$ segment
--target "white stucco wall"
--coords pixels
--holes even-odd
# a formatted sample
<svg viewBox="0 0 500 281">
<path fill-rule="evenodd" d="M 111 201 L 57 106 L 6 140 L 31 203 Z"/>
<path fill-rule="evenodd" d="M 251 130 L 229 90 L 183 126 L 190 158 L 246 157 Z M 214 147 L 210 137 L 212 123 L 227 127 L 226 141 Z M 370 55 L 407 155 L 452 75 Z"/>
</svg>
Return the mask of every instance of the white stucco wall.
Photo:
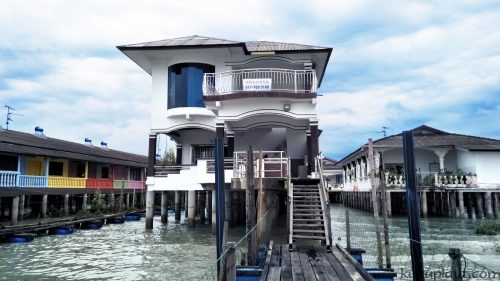
<svg viewBox="0 0 500 281">
<path fill-rule="evenodd" d="M 282 142 L 286 140 L 286 128 L 257 128 L 244 132 L 235 132 L 235 151 L 247 151 L 248 147 L 252 144 L 254 150 L 264 149 L 268 151 L 273 150 Z"/>
<path fill-rule="evenodd" d="M 476 162 L 475 153 L 473 152 L 468 151 L 464 150 L 457 150 L 457 164 L 460 169 L 466 173 L 469 173 L 476 174 Z"/>
<path fill-rule="evenodd" d="M 490 185 L 493 187 L 500 187 L 500 152 L 474 152 L 475 156 L 476 163 L 477 181 L 479 185 Z"/>
<path fill-rule="evenodd" d="M 306 132 L 302 130 L 295 130 L 287 128 L 286 130 L 287 150 L 288 156 L 292 159 L 304 159 L 305 155 L 307 152 L 307 139 Z"/>
</svg>

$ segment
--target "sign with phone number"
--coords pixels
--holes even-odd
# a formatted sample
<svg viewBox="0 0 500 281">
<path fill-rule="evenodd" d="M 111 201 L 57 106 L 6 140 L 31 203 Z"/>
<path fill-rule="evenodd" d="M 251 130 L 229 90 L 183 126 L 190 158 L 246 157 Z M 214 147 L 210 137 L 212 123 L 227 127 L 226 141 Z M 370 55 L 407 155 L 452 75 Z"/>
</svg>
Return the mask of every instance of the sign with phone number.
<svg viewBox="0 0 500 281">
<path fill-rule="evenodd" d="M 243 91 L 270 91 L 272 88 L 272 79 L 243 79 Z"/>
</svg>

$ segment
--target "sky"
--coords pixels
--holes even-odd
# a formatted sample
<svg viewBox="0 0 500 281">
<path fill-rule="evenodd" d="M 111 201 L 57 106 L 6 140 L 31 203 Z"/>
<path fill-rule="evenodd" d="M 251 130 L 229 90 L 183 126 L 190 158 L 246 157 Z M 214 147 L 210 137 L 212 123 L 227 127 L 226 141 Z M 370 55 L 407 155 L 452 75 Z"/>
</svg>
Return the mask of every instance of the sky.
<svg viewBox="0 0 500 281">
<path fill-rule="evenodd" d="M 43 127 L 47 136 L 83 143 L 84 138 L 89 137 L 95 144 L 106 139 L 110 148 L 141 154 L 147 154 L 151 77 L 115 48 L 119 45 L 186 36 L 195 34 L 238 41 L 263 40 L 298 43 L 332 47 L 333 52 L 320 89 L 317 107 L 321 127 L 320 148 L 323 154 L 339 160 L 370 139 L 383 138 L 382 126 L 389 136 L 424 124 L 449 132 L 500 139 L 500 1 L 389 1 L 347 0 L 287 1 L 254 0 L 250 1 L 126 1 L 66 1 L 62 0 L 38 1 L 7 0 L 0 3 L 0 114 L 1 126 L 5 128 L 6 104 L 15 108 L 9 128 L 32 133 L 35 126 Z"/>
</svg>

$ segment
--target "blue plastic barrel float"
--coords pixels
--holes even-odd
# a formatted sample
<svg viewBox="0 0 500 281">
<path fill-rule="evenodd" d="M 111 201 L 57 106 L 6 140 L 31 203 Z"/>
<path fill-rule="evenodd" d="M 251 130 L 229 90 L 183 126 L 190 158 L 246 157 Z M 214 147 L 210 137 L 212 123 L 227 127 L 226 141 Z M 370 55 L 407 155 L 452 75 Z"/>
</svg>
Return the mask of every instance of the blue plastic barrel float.
<svg viewBox="0 0 500 281">
<path fill-rule="evenodd" d="M 243 266 L 238 266 L 236 269 L 236 281 L 259 281 L 263 270 L 261 267 Z"/>
<path fill-rule="evenodd" d="M 101 220 L 90 220 L 92 221 L 87 221 L 82 223 L 81 228 L 84 229 L 100 229 L 103 225 L 103 221 Z"/>
<path fill-rule="evenodd" d="M 50 229 L 49 232 L 50 234 L 61 235 L 65 235 L 72 234 L 74 231 L 74 224 L 70 224 L 72 225 L 61 226 Z"/>
<path fill-rule="evenodd" d="M 348 250 L 349 254 L 361 265 L 363 265 L 363 261 L 362 254 L 366 253 L 364 249 L 356 248 L 351 248 L 349 249 Z"/>
<path fill-rule="evenodd" d="M 121 224 L 125 222 L 125 217 L 123 216 L 113 216 L 115 217 L 108 218 L 107 221 L 108 224 Z"/>
<path fill-rule="evenodd" d="M 377 281 L 392 281 L 397 277 L 397 273 L 395 273 L 393 269 L 389 269 L 371 268 L 366 268 L 366 271 Z"/>
<path fill-rule="evenodd" d="M 32 241 L 36 236 L 36 234 L 30 233 L 20 233 L 18 234 L 14 234 L 10 236 L 9 235 L 8 242 L 11 243 L 26 243 Z"/>
<path fill-rule="evenodd" d="M 139 221 L 141 217 L 140 216 L 139 214 L 126 214 L 124 217 L 125 221 Z"/>
</svg>

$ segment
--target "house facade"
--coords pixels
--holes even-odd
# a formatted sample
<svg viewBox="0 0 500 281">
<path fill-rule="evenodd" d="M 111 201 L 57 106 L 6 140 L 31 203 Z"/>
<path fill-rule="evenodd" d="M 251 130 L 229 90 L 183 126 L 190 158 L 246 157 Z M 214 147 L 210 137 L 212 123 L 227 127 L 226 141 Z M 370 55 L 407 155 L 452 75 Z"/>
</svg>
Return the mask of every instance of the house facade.
<svg viewBox="0 0 500 281">
<path fill-rule="evenodd" d="M 500 188 L 500 140 L 491 139 L 445 132 L 428 126 L 423 125 L 412 130 L 414 135 L 417 176 L 417 182 L 420 187 L 427 188 L 441 187 L 458 188 L 473 188 L 496 189 Z M 375 168 L 381 170 L 386 183 L 389 188 L 405 188 L 402 135 L 398 134 L 373 141 Z M 343 178 L 343 187 L 345 191 L 364 191 L 371 190 L 371 185 L 369 175 L 370 168 L 368 162 L 368 145 L 366 144 L 347 156 L 338 163 L 342 168 Z"/>
<path fill-rule="evenodd" d="M 34 192 L 38 189 L 50 189 L 52 193 L 57 193 L 58 189 L 64 190 L 73 189 L 72 193 L 86 193 L 88 189 L 143 189 L 145 185 L 145 168 L 147 164 L 147 157 L 114 150 L 108 148 L 106 143 L 102 142 L 100 146 L 94 146 L 88 138 L 81 144 L 48 137 L 43 134 L 43 129 L 37 127 L 33 134 L 9 130 L 0 130 L 0 197 L 9 194 L 22 194 Z"/>
<path fill-rule="evenodd" d="M 147 180 L 148 191 L 185 190 L 201 190 L 214 182 L 214 139 L 217 130 L 224 133 L 225 182 L 230 183 L 245 176 L 244 165 L 246 161 L 246 151 L 251 144 L 258 158 L 259 150 L 263 150 L 259 168 L 254 169 L 267 178 L 305 177 L 310 173 L 314 157 L 318 154 L 319 121 L 316 113 L 317 91 L 321 83 L 332 49 L 323 47 L 297 44 L 262 41 L 241 42 L 194 35 L 186 37 L 143 43 L 118 46 L 118 49 L 137 64 L 152 77 L 150 132 L 150 161 L 155 159 L 157 134 L 165 134 L 177 144 L 177 165 L 159 166 L 150 162 L 151 172 Z"/>
</svg>

